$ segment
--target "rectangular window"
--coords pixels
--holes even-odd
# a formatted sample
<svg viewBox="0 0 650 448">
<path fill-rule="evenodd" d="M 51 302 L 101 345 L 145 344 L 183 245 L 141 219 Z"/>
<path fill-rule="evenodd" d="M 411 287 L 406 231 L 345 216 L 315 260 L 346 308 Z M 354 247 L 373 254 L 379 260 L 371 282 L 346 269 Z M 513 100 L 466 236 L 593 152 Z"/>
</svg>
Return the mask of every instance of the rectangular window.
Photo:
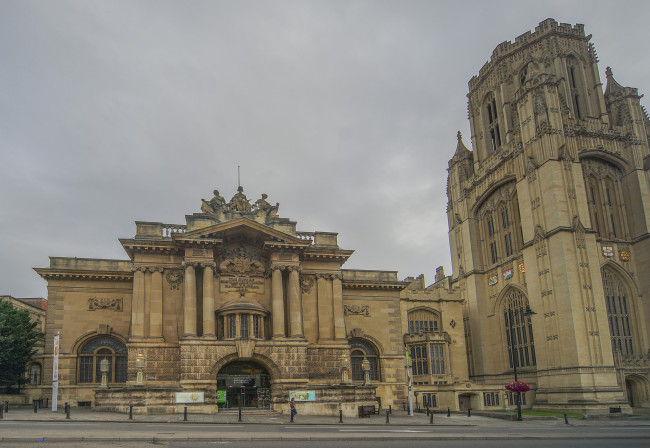
<svg viewBox="0 0 650 448">
<path fill-rule="evenodd" d="M 227 316 L 228 318 L 228 337 L 231 338 L 235 338 L 236 336 L 236 315 L 232 314 Z"/>
<path fill-rule="evenodd" d="M 413 321 L 409 321 L 409 334 L 412 335 L 414 334 L 414 323 Z"/>
<path fill-rule="evenodd" d="M 240 317 L 240 337 L 243 338 L 249 338 L 249 314 L 241 314 Z"/>
<path fill-rule="evenodd" d="M 261 335 L 260 328 L 260 316 L 258 315 L 254 315 L 253 318 L 253 337 L 258 338 L 260 338 L 260 333 Z"/>
<path fill-rule="evenodd" d="M 79 359 L 79 383 L 93 383 L 93 356 L 80 356 Z"/>
</svg>

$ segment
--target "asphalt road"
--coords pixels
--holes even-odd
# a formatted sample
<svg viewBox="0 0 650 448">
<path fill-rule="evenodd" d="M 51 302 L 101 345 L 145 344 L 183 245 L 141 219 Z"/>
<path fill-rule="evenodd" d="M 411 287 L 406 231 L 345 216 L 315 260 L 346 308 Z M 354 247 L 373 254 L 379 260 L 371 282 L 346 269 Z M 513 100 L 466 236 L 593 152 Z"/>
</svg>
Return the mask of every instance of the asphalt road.
<svg viewBox="0 0 650 448">
<path fill-rule="evenodd" d="M 50 422 L 0 421 L 0 446 L 27 446 L 29 442 L 37 446 L 52 445 L 56 441 L 66 442 L 65 446 L 73 446 L 70 442 L 92 442 L 93 446 L 141 446 L 154 442 L 158 446 L 198 448 L 204 446 L 218 446 L 230 441 L 232 447 L 261 446 L 275 446 L 290 447 L 291 440 L 311 440 L 310 445 L 319 446 L 340 446 L 342 441 L 355 440 L 354 446 L 387 447 L 408 439 L 409 448 L 420 446 L 418 441 L 425 441 L 426 446 L 437 446 L 432 443 L 444 442 L 444 446 L 584 446 L 595 447 L 602 442 L 604 446 L 650 446 L 650 426 L 643 424 L 623 427 L 604 424 L 584 427 L 566 425 L 529 422 L 523 425 L 459 426 L 341 425 L 213 424 L 54 421 Z"/>
</svg>

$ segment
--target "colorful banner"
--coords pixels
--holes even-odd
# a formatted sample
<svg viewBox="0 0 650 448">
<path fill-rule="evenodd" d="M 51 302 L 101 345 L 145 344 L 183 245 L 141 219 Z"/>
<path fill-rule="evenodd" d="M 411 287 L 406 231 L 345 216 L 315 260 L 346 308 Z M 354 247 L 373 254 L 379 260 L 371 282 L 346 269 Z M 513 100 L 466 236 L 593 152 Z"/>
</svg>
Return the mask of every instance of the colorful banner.
<svg viewBox="0 0 650 448">
<path fill-rule="evenodd" d="M 518 265 L 519 272 L 524 273 L 526 272 L 525 264 L 523 263 L 522 263 Z"/>
<path fill-rule="evenodd" d="M 226 390 L 218 390 L 217 393 L 217 402 L 218 404 L 222 404 L 226 403 Z"/>
<path fill-rule="evenodd" d="M 290 391 L 289 398 L 290 400 L 293 399 L 296 401 L 316 401 L 315 395 L 315 391 Z"/>
<path fill-rule="evenodd" d="M 614 253 L 613 252 L 613 247 L 611 246 L 602 246 L 602 252 L 604 257 L 613 257 Z"/>
<path fill-rule="evenodd" d="M 177 404 L 182 403 L 204 403 L 204 392 L 175 392 L 175 401 Z"/>
<path fill-rule="evenodd" d="M 513 270 L 511 267 L 510 269 L 504 270 L 503 273 L 503 279 L 506 280 L 507 280 L 513 277 Z"/>
<path fill-rule="evenodd" d="M 492 286 L 497 284 L 498 282 L 498 275 L 493 275 L 488 278 L 488 282 L 489 286 Z"/>
<path fill-rule="evenodd" d="M 623 261 L 629 261 L 631 256 L 631 255 L 630 251 L 624 250 L 620 250 L 619 252 L 619 256 L 622 262 Z"/>
<path fill-rule="evenodd" d="M 59 345 L 60 333 L 56 332 L 58 333 L 54 336 L 53 347 L 53 368 L 52 391 L 52 411 L 55 412 L 57 411 L 58 403 L 58 374 L 59 352 Z"/>
</svg>

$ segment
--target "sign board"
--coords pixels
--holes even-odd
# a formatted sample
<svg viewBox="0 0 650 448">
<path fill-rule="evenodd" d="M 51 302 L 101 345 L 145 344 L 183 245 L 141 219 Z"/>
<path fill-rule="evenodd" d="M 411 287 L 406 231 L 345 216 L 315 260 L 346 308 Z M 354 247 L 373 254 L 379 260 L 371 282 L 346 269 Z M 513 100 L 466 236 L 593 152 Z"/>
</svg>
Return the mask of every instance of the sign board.
<svg viewBox="0 0 650 448">
<path fill-rule="evenodd" d="M 175 392 L 175 403 L 179 404 L 180 403 L 204 403 L 204 392 Z"/>
<path fill-rule="evenodd" d="M 315 391 L 290 391 L 289 399 L 291 400 L 292 398 L 296 401 L 316 401 L 315 395 Z"/>
<path fill-rule="evenodd" d="M 217 402 L 218 404 L 222 404 L 226 403 L 226 390 L 218 390 L 217 393 Z"/>
</svg>

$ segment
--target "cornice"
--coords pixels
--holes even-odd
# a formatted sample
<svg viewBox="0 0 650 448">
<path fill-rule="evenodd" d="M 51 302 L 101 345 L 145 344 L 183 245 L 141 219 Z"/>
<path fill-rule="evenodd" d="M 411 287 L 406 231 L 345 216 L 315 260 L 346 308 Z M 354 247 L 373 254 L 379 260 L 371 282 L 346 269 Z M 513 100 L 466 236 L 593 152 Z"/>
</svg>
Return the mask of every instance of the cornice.
<svg viewBox="0 0 650 448">
<path fill-rule="evenodd" d="M 119 239 L 124 249 L 132 260 L 135 253 L 147 252 L 154 253 L 162 253 L 166 254 L 175 253 L 180 253 L 180 247 L 174 245 L 172 241 L 149 240 L 127 239 Z"/>
<path fill-rule="evenodd" d="M 286 251 L 304 252 L 306 250 L 312 245 L 310 241 L 301 240 L 299 241 L 290 242 L 268 241 L 264 242 L 264 248 L 268 250 L 278 250 L 278 249 Z"/>
<path fill-rule="evenodd" d="M 343 280 L 342 285 L 343 289 L 354 289 L 377 290 L 391 290 L 400 291 L 405 289 L 409 284 L 409 282 L 400 281 L 396 282 L 365 281 Z"/>
<path fill-rule="evenodd" d="M 336 249 L 322 249 L 314 247 L 311 247 L 304 252 L 303 259 L 308 260 L 333 260 L 338 261 L 342 263 L 346 262 L 354 252 L 354 250 Z"/>
<path fill-rule="evenodd" d="M 133 271 L 91 271 L 67 270 L 44 268 L 33 268 L 40 276 L 46 280 L 63 279 L 78 279 L 101 280 L 109 280 L 118 281 L 131 280 L 133 277 Z"/>
</svg>

